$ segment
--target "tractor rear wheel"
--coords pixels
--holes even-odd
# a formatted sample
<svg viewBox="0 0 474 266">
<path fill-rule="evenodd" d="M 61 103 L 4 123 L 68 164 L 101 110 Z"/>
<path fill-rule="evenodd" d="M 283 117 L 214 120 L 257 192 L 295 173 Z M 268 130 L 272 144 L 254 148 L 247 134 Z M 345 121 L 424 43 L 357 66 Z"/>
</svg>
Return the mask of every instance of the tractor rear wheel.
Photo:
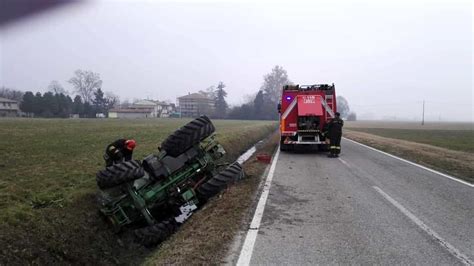
<svg viewBox="0 0 474 266">
<path fill-rule="evenodd" d="M 215 127 L 207 116 L 202 116 L 190 122 L 176 131 L 165 140 L 161 143 L 161 148 L 166 151 L 167 154 L 173 157 L 176 157 L 183 153 L 194 145 L 198 143 L 209 136 L 215 131 Z"/>
<path fill-rule="evenodd" d="M 225 188 L 231 183 L 244 177 L 244 172 L 241 165 L 239 163 L 235 162 L 219 173 L 211 178 L 206 182 L 197 188 L 197 192 L 198 198 L 205 201 L 219 193 L 219 192 Z"/>
<path fill-rule="evenodd" d="M 152 247 L 157 245 L 164 241 L 176 231 L 178 226 L 174 220 L 167 220 L 156 224 L 135 230 L 134 233 L 137 242 L 141 244 L 146 247 Z"/>
<path fill-rule="evenodd" d="M 99 171 L 96 175 L 96 179 L 98 187 L 102 189 L 110 188 L 140 178 L 144 176 L 144 171 L 139 161 L 135 160 L 127 161 L 110 166 L 103 170 Z"/>
</svg>

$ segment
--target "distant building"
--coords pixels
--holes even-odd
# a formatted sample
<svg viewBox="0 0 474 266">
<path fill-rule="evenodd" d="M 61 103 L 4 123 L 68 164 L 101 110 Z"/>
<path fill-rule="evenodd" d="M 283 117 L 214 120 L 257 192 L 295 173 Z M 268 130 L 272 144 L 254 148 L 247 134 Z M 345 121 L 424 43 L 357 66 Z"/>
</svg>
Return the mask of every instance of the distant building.
<svg viewBox="0 0 474 266">
<path fill-rule="evenodd" d="M 19 103 L 16 101 L 0 97 L 0 117 L 15 117 L 19 115 Z"/>
<path fill-rule="evenodd" d="M 121 108 L 113 109 L 109 110 L 109 118 L 164 118 L 169 117 L 171 113 L 175 112 L 175 105 L 169 103 L 157 101 L 149 100 L 141 100 L 136 102 L 127 108 Z"/>
<path fill-rule="evenodd" d="M 123 108 L 121 109 L 113 109 L 109 110 L 109 114 L 108 117 L 111 118 L 152 118 L 152 114 L 153 110 L 152 109 L 138 108 L 140 109 L 127 108 Z"/>
<path fill-rule="evenodd" d="M 176 105 L 173 103 L 162 102 L 158 102 L 158 106 L 160 107 L 160 117 L 166 118 L 172 116 L 170 115 L 176 112 Z"/>
<path fill-rule="evenodd" d="M 152 109 L 151 117 L 157 117 L 164 118 L 169 117 L 171 113 L 175 112 L 175 105 L 170 103 L 163 102 L 150 100 L 142 100 L 135 102 L 131 107 L 131 108 L 138 109 Z"/>
<path fill-rule="evenodd" d="M 182 117 L 197 117 L 201 115 L 210 115 L 214 112 L 215 104 L 214 100 L 207 97 L 207 96 L 200 93 L 193 93 L 178 98 L 178 112 L 180 112 Z"/>
</svg>

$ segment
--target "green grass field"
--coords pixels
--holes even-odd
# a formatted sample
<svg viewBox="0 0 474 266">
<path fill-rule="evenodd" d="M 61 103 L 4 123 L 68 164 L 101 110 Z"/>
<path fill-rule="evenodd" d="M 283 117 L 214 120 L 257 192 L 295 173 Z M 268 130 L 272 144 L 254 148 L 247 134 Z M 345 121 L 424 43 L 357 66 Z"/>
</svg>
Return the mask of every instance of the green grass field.
<svg viewBox="0 0 474 266">
<path fill-rule="evenodd" d="M 378 128 L 349 128 L 352 130 L 378 135 L 384 137 L 404 140 L 436 146 L 449 149 L 467 152 L 474 153 L 474 130 L 435 130 L 413 129 Z"/>
<path fill-rule="evenodd" d="M 104 166 L 102 156 L 106 145 L 118 137 L 134 138 L 138 144 L 134 154 L 135 159 L 141 159 L 145 156 L 156 151 L 162 140 L 176 129 L 189 121 L 184 119 L 126 120 L 86 120 L 6 119 L 0 121 L 0 174 L 0 246 L 4 247 L 0 255 L 0 264 L 35 262 L 40 264 L 67 263 L 92 264 L 96 262 L 113 263 L 126 261 L 144 250 L 137 249 L 131 252 L 129 246 L 119 243 L 98 218 L 94 197 L 96 190 L 95 173 Z M 234 159 L 243 151 L 276 129 L 276 122 L 214 120 L 218 139 L 228 151 L 228 159 Z"/>
</svg>

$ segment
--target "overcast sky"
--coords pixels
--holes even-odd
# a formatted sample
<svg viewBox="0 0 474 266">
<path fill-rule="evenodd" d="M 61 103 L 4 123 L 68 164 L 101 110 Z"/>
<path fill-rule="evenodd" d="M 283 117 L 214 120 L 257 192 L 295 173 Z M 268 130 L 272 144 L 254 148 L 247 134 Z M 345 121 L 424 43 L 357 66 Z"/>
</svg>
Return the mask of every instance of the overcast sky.
<svg viewBox="0 0 474 266">
<path fill-rule="evenodd" d="M 298 84 L 335 83 L 338 94 L 345 97 L 361 119 L 421 119 L 422 100 L 426 100 L 426 113 L 429 120 L 456 120 L 473 121 L 473 34 L 472 5 L 470 1 L 415 1 L 312 1 L 262 2 L 257 4 L 251 1 L 218 3 L 208 2 L 93 1 L 72 4 L 3 26 L 0 30 L 0 85 L 21 90 L 44 91 L 52 80 L 58 80 L 67 90 L 72 90 L 67 81 L 76 69 L 91 70 L 101 74 L 104 90 L 113 92 L 123 99 L 149 98 L 175 101 L 176 97 L 203 89 L 222 81 L 227 85 L 228 101 L 232 104 L 242 103 L 245 95 L 253 94 L 260 88 L 265 74 L 278 64 L 287 70 L 291 80 Z"/>
</svg>

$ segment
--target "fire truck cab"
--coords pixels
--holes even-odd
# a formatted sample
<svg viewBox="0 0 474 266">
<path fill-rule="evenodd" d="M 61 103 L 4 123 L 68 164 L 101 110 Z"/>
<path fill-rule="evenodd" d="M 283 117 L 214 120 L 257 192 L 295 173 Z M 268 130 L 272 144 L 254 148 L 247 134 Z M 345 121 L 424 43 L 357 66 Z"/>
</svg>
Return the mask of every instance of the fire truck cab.
<svg viewBox="0 0 474 266">
<path fill-rule="evenodd" d="M 337 108 L 336 104 L 335 85 L 321 84 L 313 85 L 285 85 L 282 90 L 282 95 L 280 103 L 278 105 L 278 111 L 280 114 L 280 131 L 281 137 L 280 146 L 280 150 L 285 151 L 294 149 L 295 145 L 317 146 L 319 149 L 324 151 L 328 149 L 326 141 L 326 133 L 329 121 L 333 118 Z"/>
</svg>

